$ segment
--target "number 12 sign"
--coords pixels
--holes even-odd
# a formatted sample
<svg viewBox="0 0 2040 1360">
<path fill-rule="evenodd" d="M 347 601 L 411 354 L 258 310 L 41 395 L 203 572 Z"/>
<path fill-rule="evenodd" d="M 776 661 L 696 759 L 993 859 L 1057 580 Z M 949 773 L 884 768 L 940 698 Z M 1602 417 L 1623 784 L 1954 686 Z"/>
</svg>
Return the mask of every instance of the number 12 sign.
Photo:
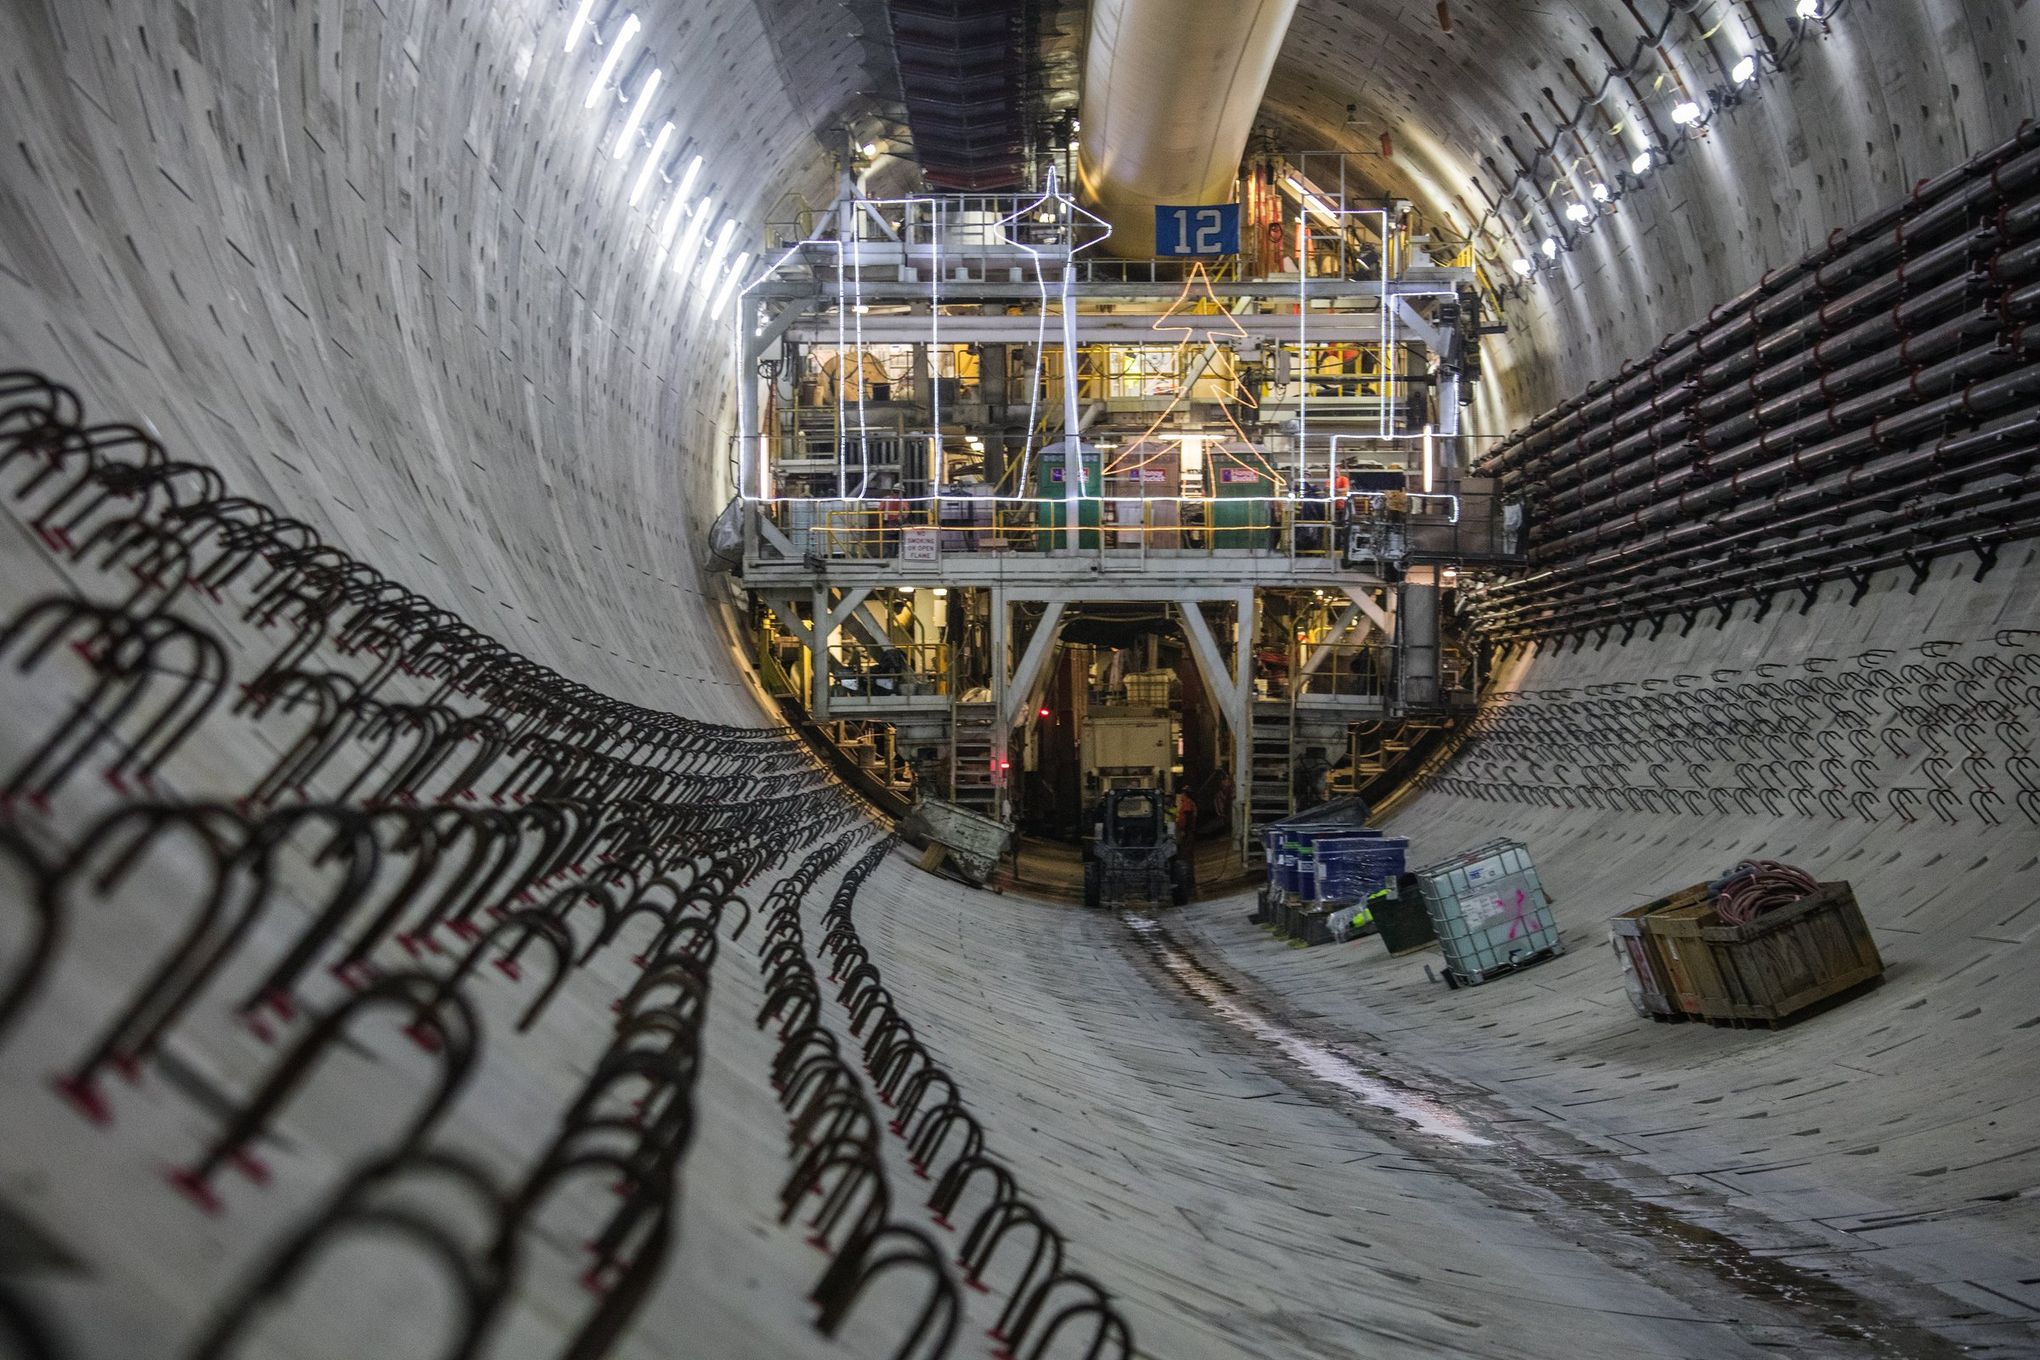
<svg viewBox="0 0 2040 1360">
<path fill-rule="evenodd" d="M 1239 211 L 1237 203 L 1217 205 L 1157 205 L 1155 212 L 1156 255 L 1201 257 L 1236 254 L 1239 250 Z"/>
</svg>

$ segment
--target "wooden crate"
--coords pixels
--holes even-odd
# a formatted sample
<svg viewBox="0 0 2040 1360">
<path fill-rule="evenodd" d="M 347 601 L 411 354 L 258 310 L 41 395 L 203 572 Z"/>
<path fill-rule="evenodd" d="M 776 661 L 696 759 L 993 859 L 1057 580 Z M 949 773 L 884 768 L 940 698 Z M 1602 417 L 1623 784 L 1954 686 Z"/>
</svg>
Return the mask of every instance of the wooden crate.
<svg viewBox="0 0 2040 1360">
<path fill-rule="evenodd" d="M 1814 894 L 1789 907 L 1767 913 L 1745 927 L 1710 923 L 1701 927 L 1697 943 L 1723 990 L 1720 1004 L 1706 1012 L 1711 1019 L 1780 1023 L 1827 999 L 1882 977 L 1884 964 L 1848 883 L 1821 883 Z"/>
<path fill-rule="evenodd" d="M 1689 1019 L 1689 1013 L 1681 1006 L 1663 941 L 1646 929 L 1645 918 L 1662 911 L 1707 901 L 1705 884 L 1694 886 L 1621 913 L 1609 919 L 1611 945 L 1637 980 L 1640 997 L 1640 1013 L 1654 1019 L 1674 1022 Z"/>
<path fill-rule="evenodd" d="M 1727 1015 L 1728 995 L 1712 954 L 1703 946 L 1701 931 L 1718 925 L 1718 918 L 1703 884 L 1671 896 L 1681 901 L 1649 911 L 1643 918 L 1645 930 L 1661 949 L 1672 997 L 1681 1012 L 1691 1016 Z"/>
</svg>

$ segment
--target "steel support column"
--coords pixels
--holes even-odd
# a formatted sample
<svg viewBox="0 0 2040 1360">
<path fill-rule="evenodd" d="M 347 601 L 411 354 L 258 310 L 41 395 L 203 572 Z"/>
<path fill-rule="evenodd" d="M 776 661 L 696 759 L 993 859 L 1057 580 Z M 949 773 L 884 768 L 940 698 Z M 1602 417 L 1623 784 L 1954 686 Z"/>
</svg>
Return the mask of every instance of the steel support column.
<svg viewBox="0 0 2040 1360">
<path fill-rule="evenodd" d="M 1229 667 L 1197 599 L 1181 599 L 1175 602 L 1183 622 L 1185 637 L 1206 688 L 1220 710 L 1232 738 L 1233 822 L 1231 833 L 1241 845 L 1250 810 L 1252 660 L 1251 647 L 1254 629 L 1255 594 L 1249 590 L 1233 593 L 1236 621 L 1233 662 Z"/>
<path fill-rule="evenodd" d="M 992 725 L 990 758 L 994 790 L 994 812 L 1003 821 L 1011 805 L 1008 783 L 1011 726 L 1002 719 L 1008 709 L 1010 684 L 1008 655 L 1010 636 L 1010 602 L 1004 588 L 992 587 L 988 592 L 990 600 L 990 649 L 993 710 L 997 718 Z"/>
<path fill-rule="evenodd" d="M 1016 667 L 1006 691 L 1006 699 L 1000 710 L 1004 727 L 1008 731 L 1020 726 L 1034 697 L 1060 634 L 1064 604 L 1052 603 L 1047 605 Z"/>
</svg>

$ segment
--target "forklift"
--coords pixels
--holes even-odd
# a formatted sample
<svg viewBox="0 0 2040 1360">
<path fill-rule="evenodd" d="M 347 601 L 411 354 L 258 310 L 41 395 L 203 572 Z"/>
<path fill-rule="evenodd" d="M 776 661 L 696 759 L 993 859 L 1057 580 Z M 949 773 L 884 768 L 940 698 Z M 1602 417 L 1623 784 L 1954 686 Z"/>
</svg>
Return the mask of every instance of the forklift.
<svg viewBox="0 0 2040 1360">
<path fill-rule="evenodd" d="M 1137 899 L 1155 907 L 1171 900 L 1178 905 L 1188 904 L 1194 892 L 1194 871 L 1187 847 L 1180 846 L 1161 789 L 1154 787 L 1108 789 L 1094 807 L 1084 851 L 1084 900 L 1086 907 L 1123 906 Z"/>
</svg>

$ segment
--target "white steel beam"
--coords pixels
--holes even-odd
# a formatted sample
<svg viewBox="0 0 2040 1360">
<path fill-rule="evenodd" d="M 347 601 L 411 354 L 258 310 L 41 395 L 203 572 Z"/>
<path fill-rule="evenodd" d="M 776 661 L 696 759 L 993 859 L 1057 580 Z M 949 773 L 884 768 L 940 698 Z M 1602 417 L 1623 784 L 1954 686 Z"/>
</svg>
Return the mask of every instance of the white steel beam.
<svg viewBox="0 0 2040 1360">
<path fill-rule="evenodd" d="M 1006 706 L 1002 709 L 1007 730 L 1019 726 L 1028 709 L 1033 703 L 1038 684 L 1047 669 L 1046 664 L 1060 635 L 1064 604 L 1052 603 L 1047 605 L 1016 667 L 1006 692 Z"/>
<path fill-rule="evenodd" d="M 1432 353 L 1441 355 L 1446 352 L 1446 340 L 1443 332 L 1431 321 L 1420 314 L 1403 297 L 1393 297 L 1390 301 L 1395 310 L 1396 319 L 1399 327 L 1409 332 L 1428 347 Z"/>
<path fill-rule="evenodd" d="M 1002 718 L 1007 709 L 1009 691 L 1008 652 L 1010 627 L 1009 602 L 1004 590 L 994 587 L 989 591 L 990 611 L 990 648 L 994 713 Z M 994 815 L 1003 821 L 1009 797 L 1008 789 L 1009 757 L 1011 729 L 1003 720 L 992 723 L 990 756 L 994 778 Z"/>
<path fill-rule="evenodd" d="M 1110 549 L 1076 555 L 1024 553 L 956 554 L 934 564 L 901 563 L 896 559 L 829 559 L 818 571 L 798 559 L 754 560 L 746 567 L 745 584 L 754 591 L 803 590 L 819 578 L 837 586 L 852 584 L 893 587 L 1001 587 L 1015 600 L 1079 603 L 1091 601 L 1166 602 L 1189 597 L 1225 601 L 1241 586 L 1363 590 L 1383 584 L 1376 573 L 1345 568 L 1337 559 L 1193 553 L 1171 556 L 1153 551 L 1145 562 Z M 1362 611 L 1378 613 L 1380 607 L 1369 600 Z"/>
<path fill-rule="evenodd" d="M 1307 676 L 1316 672 L 1355 622 L 1362 617 L 1360 607 L 1356 604 L 1349 604 L 1336 619 L 1324 639 L 1320 642 L 1302 667 L 1301 675 Z M 1372 626 L 1371 619 L 1355 641 L 1363 641 Z"/>
<path fill-rule="evenodd" d="M 873 591 L 871 586 L 845 587 L 842 597 L 828 612 L 829 630 L 831 634 L 863 605 Z"/>
<path fill-rule="evenodd" d="M 803 645 L 811 649 L 813 644 L 813 633 L 808 624 L 801 619 L 795 607 L 794 597 L 791 593 L 759 591 L 758 594 Z"/>
<path fill-rule="evenodd" d="M 1173 346 L 1182 339 L 1182 326 L 1157 329 L 1165 312 L 1075 313 L 1076 344 L 1110 343 Z M 942 329 L 945 342 L 1034 344 L 1040 339 L 1039 315 L 944 315 Z M 1380 312 L 1313 312 L 1309 318 L 1309 337 L 1312 344 L 1339 342 L 1369 343 L 1383 340 L 1384 329 Z M 927 343 L 932 326 L 929 314 L 866 313 L 859 318 L 864 344 Z M 1232 314 L 1223 329 L 1230 335 L 1295 343 L 1298 327 L 1295 315 Z M 802 343 L 834 345 L 838 337 L 835 318 L 815 314 L 792 324 L 785 333 Z M 1180 319 L 1191 327 L 1209 318 L 1185 317 Z"/>
<path fill-rule="evenodd" d="M 1252 759 L 1252 646 L 1259 622 L 1255 592 L 1250 589 L 1241 592 L 1236 602 L 1235 665 L 1237 678 L 1234 699 L 1236 717 L 1233 722 L 1233 834 L 1244 863 L 1247 836 L 1251 821 Z"/>
<path fill-rule="evenodd" d="M 1377 627 L 1385 633 L 1392 632 L 1392 612 L 1376 602 L 1366 590 L 1358 586 L 1342 584 L 1341 588 L 1354 605 Z"/>
<path fill-rule="evenodd" d="M 1230 701 L 1236 689 L 1234 677 L 1199 606 L 1199 601 L 1194 599 L 1178 599 L 1177 605 L 1190 651 L 1208 691 L 1218 703 L 1229 728 L 1236 723 Z"/>
</svg>

